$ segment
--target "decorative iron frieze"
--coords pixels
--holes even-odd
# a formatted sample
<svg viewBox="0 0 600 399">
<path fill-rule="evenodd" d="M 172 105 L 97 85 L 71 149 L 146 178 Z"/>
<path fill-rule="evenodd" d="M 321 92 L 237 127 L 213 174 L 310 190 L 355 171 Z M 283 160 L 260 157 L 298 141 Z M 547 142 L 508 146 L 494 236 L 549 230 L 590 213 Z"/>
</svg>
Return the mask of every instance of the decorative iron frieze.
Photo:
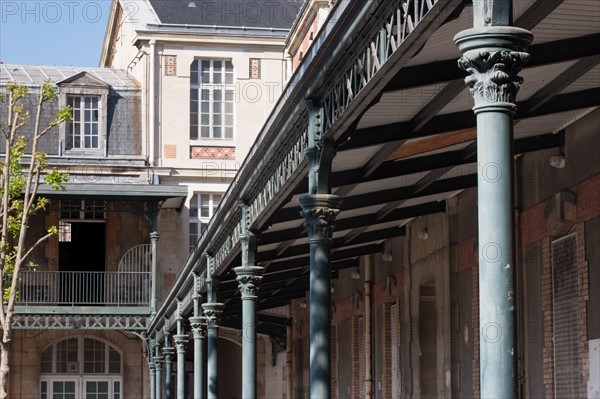
<svg viewBox="0 0 600 399">
<path fill-rule="evenodd" d="M 439 0 L 397 0 L 394 7 L 390 8 L 386 17 L 381 20 L 378 31 L 359 45 L 353 62 L 328 89 L 323 97 L 324 117 L 323 135 L 325 136 L 328 131 L 388 60 L 435 5 Z"/>
<path fill-rule="evenodd" d="M 90 316 L 68 315 L 29 315 L 16 314 L 13 320 L 13 329 L 75 329 L 98 330 L 113 330 L 146 331 L 148 324 L 148 317 L 144 316 L 106 316 L 102 315 Z"/>
</svg>

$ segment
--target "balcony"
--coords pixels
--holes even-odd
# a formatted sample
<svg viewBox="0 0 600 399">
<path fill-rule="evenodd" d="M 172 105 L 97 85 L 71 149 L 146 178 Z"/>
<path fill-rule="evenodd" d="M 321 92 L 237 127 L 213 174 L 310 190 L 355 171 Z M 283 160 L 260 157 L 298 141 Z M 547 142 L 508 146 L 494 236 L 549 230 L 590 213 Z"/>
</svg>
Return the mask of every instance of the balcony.
<svg viewBox="0 0 600 399">
<path fill-rule="evenodd" d="M 151 277 L 150 272 L 84 272 L 44 271 L 26 271 L 22 274 L 17 306 L 76 306 L 149 307 L 150 303 Z"/>
<path fill-rule="evenodd" d="M 144 244 L 132 248 L 121 258 L 117 271 L 111 272 L 83 271 L 61 271 L 27 270 L 22 272 L 16 304 L 15 328 L 75 328 L 102 329 L 119 328 L 133 330 L 144 330 L 147 319 L 153 310 L 150 303 L 152 298 L 151 251 L 150 245 Z"/>
</svg>

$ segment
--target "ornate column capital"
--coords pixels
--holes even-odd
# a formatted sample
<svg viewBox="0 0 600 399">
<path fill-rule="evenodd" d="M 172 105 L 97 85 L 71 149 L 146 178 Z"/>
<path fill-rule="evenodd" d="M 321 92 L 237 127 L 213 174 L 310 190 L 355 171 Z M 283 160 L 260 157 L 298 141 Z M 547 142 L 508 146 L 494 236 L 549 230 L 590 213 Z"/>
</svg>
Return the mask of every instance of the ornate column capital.
<svg viewBox="0 0 600 399">
<path fill-rule="evenodd" d="M 148 366 L 151 374 L 156 372 L 156 369 L 155 360 L 151 360 L 148 362 Z"/>
<path fill-rule="evenodd" d="M 223 311 L 224 305 L 223 303 L 218 303 L 211 302 L 202 304 L 202 307 L 205 315 L 205 319 L 208 327 L 213 327 L 218 326 L 220 316 Z"/>
<path fill-rule="evenodd" d="M 158 372 L 162 371 L 163 367 L 164 361 L 162 357 L 157 357 L 154 359 L 155 369 Z"/>
<path fill-rule="evenodd" d="M 206 337 L 206 326 L 207 326 L 205 317 L 201 316 L 197 317 L 190 317 L 189 319 L 194 339 L 202 339 Z"/>
<path fill-rule="evenodd" d="M 151 232 L 149 235 L 152 242 L 157 242 L 159 240 L 160 234 L 158 232 L 154 231 L 155 232 Z"/>
<path fill-rule="evenodd" d="M 301 215 L 305 218 L 305 225 L 307 228 L 310 242 L 325 240 L 330 241 L 333 234 L 335 220 L 342 202 L 342 198 L 336 195 L 324 194 L 308 194 L 300 197 L 299 202 L 302 207 Z"/>
<path fill-rule="evenodd" d="M 257 294 L 264 270 L 264 268 L 259 266 L 240 266 L 240 267 L 233 268 L 237 275 L 238 286 L 242 295 L 242 300 L 247 299 L 257 299 Z"/>
<path fill-rule="evenodd" d="M 173 338 L 175 345 L 176 351 L 178 354 L 181 353 L 186 353 L 186 348 L 189 341 L 188 336 L 189 335 L 174 335 Z"/>
<path fill-rule="evenodd" d="M 166 363 L 172 363 L 174 352 L 175 354 L 175 348 L 171 347 L 163 347 L 162 350 L 163 355 Z"/>
<path fill-rule="evenodd" d="M 532 34 L 524 29 L 507 26 L 487 26 L 489 27 L 467 29 L 455 35 L 454 40 L 463 55 L 458 61 L 459 67 L 470 74 L 464 80 L 469 87 L 475 103 L 474 111 L 492 105 L 499 106 L 514 112 L 517 93 L 523 80 L 518 74 L 529 58 L 529 54 L 525 52 L 533 38 Z"/>
</svg>

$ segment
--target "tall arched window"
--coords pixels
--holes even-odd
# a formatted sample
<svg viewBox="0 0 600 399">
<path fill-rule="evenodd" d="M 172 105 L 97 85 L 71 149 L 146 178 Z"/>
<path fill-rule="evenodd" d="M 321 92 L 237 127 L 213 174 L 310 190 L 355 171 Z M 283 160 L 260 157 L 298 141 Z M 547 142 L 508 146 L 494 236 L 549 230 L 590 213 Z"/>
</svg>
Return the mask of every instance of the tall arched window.
<svg viewBox="0 0 600 399">
<path fill-rule="evenodd" d="M 42 351 L 41 358 L 40 391 L 40 399 L 122 399 L 122 356 L 121 351 L 111 344 L 95 337 L 79 336 L 63 339 L 55 342 Z"/>
</svg>

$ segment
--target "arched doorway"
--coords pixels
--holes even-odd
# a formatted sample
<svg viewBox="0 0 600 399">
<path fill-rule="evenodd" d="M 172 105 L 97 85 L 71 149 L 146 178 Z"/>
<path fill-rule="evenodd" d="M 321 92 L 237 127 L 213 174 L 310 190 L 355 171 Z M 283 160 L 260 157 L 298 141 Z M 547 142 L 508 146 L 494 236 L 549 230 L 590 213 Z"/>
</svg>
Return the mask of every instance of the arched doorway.
<svg viewBox="0 0 600 399">
<path fill-rule="evenodd" d="M 95 337 L 85 336 L 75 336 L 55 341 L 41 352 L 40 399 L 122 399 L 122 351 L 108 342 Z"/>
</svg>

